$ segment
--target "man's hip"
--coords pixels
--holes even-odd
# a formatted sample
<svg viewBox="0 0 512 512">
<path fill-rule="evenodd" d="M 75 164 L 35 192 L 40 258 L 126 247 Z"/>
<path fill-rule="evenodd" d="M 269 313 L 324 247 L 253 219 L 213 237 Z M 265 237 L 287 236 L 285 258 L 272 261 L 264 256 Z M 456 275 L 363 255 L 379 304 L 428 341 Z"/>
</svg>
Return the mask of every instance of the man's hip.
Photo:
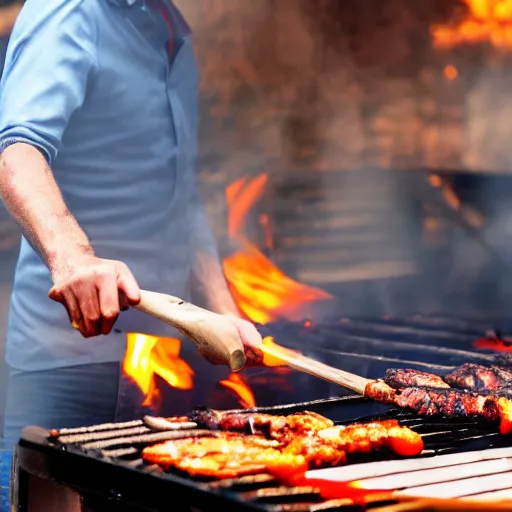
<svg viewBox="0 0 512 512">
<path fill-rule="evenodd" d="M 4 433 L 6 449 L 11 449 L 18 442 L 22 429 L 29 425 L 36 425 L 47 429 L 84 426 L 101 423 L 111 422 L 115 420 L 118 398 L 120 371 L 120 363 L 97 364 L 76 366 L 45 371 L 28 372 L 11 370 L 9 378 Z"/>
</svg>

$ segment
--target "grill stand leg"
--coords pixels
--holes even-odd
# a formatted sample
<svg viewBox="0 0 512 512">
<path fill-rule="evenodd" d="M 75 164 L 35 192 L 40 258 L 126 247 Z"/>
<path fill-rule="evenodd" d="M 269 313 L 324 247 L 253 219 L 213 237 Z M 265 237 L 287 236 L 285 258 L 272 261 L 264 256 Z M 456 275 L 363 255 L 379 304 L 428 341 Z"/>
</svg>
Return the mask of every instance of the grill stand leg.
<svg viewBox="0 0 512 512">
<path fill-rule="evenodd" d="M 11 512 L 85 512 L 82 508 L 81 499 L 79 495 L 71 489 L 53 482 L 52 480 L 46 479 L 30 474 L 21 467 L 18 461 L 17 452 L 17 448 L 15 448 L 13 454 L 11 470 Z"/>
</svg>

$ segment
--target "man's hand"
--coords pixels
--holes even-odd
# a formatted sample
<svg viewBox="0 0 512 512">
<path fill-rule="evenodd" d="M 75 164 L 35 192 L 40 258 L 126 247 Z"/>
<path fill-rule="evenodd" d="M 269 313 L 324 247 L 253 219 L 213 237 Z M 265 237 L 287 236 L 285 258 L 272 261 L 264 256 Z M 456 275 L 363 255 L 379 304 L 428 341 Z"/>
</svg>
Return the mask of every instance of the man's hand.
<svg viewBox="0 0 512 512">
<path fill-rule="evenodd" d="M 235 315 L 227 315 L 232 318 L 239 332 L 240 337 L 243 344 L 245 353 L 247 360 L 245 367 L 251 367 L 261 365 L 263 361 L 263 352 L 261 351 L 262 339 L 261 335 L 257 330 L 253 324 Z"/>
<path fill-rule="evenodd" d="M 119 261 L 98 258 L 92 254 L 73 258 L 73 263 L 56 265 L 52 267 L 52 275 L 54 286 L 49 293 L 50 298 L 64 305 L 68 313 L 72 326 L 80 331 L 83 336 L 87 338 L 101 334 L 107 335 L 114 326 L 121 310 L 140 302 L 140 289 L 133 275 L 127 266 Z"/>
</svg>

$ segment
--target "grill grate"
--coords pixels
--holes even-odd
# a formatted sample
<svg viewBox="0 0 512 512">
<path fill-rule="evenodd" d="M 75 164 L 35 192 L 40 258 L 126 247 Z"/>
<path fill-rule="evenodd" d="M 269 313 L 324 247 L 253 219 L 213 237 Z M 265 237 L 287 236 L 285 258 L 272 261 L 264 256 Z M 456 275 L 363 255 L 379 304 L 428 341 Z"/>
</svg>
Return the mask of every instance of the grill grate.
<svg viewBox="0 0 512 512">
<path fill-rule="evenodd" d="M 147 465 L 141 458 L 142 448 L 157 442 L 189 436 L 215 436 L 219 433 L 202 429 L 192 421 L 183 429 L 170 429 L 169 422 L 148 419 L 123 423 L 99 425 L 50 433 L 34 426 L 26 429 L 20 442 L 20 450 L 43 452 L 48 460 L 51 476 L 62 482 L 87 492 L 103 493 L 109 497 L 109 503 L 115 500 L 139 504 L 137 510 L 165 510 L 160 506 L 171 496 L 182 497 L 199 510 L 211 510 L 214 502 L 223 510 L 257 510 L 271 512 L 337 510 L 346 511 L 358 509 L 350 499 L 323 499 L 318 487 L 306 486 L 290 488 L 281 485 L 272 477 L 266 474 L 216 481 L 196 480 L 177 472 L 167 472 L 154 465 Z M 408 411 L 389 410 L 382 414 L 367 415 L 336 423 L 343 424 L 393 418 L 419 433 L 425 442 L 425 451 L 415 461 L 431 461 L 433 455 L 456 453 L 485 449 L 491 454 L 489 448 L 510 446 L 510 438 L 498 435 L 496 425 L 477 421 L 419 417 Z M 351 457 L 350 466 L 309 472 L 320 475 L 331 474 L 338 479 L 347 474 L 355 475 L 366 469 L 376 478 L 380 475 L 377 464 L 399 464 L 401 468 L 406 462 L 391 454 L 382 452 Z M 307 409 L 322 412 L 322 408 L 340 408 L 346 405 L 367 404 L 365 399 L 359 396 L 348 396 L 250 410 L 256 412 L 286 414 Z M 480 485 L 487 484 L 481 494 L 508 490 L 506 486 L 492 484 L 498 478 L 487 470 L 486 476 L 480 476 Z M 389 496 L 383 501 L 382 497 L 366 506 L 366 510 L 378 511 L 383 505 L 396 502 L 398 498 Z M 505 462 L 495 472 L 508 479 L 512 472 L 505 472 Z M 153 425 L 160 425 L 165 430 L 157 430 Z M 512 457 L 512 449 L 505 452 Z"/>
</svg>

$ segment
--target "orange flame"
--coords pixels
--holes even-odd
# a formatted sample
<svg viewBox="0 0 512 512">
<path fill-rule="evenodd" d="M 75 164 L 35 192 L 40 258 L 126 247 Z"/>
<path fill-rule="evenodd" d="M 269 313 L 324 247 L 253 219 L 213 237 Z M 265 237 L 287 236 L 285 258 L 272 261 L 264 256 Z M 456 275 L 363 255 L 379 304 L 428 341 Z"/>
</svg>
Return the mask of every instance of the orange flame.
<svg viewBox="0 0 512 512">
<path fill-rule="evenodd" d="M 247 215 L 257 200 L 261 197 L 267 182 L 267 174 L 262 174 L 251 180 L 244 178 L 237 180 L 226 188 L 226 198 L 229 211 L 228 224 L 228 233 L 231 238 L 236 238 L 243 227 Z"/>
<path fill-rule="evenodd" d="M 145 395 L 143 406 L 155 406 L 160 397 L 160 392 L 157 386 L 156 379 L 157 375 L 173 387 L 184 390 L 193 389 L 194 371 L 184 360 L 179 357 L 181 346 L 181 340 L 172 338 L 162 338 L 136 333 L 129 333 L 127 337 L 127 348 L 123 364 L 124 373 L 134 381 Z"/>
<path fill-rule="evenodd" d="M 247 408 L 252 408 L 256 406 L 255 398 L 253 393 L 247 384 L 243 379 L 240 374 L 236 373 L 232 373 L 227 377 L 229 378 L 219 381 L 219 384 L 232 391 L 236 394 L 242 407 Z"/>
<path fill-rule="evenodd" d="M 263 192 L 267 179 L 267 175 L 263 174 L 250 180 L 243 178 L 235 182 L 226 189 L 226 194 L 229 210 L 228 224 L 230 236 L 237 241 L 239 247 L 238 251 L 224 260 L 223 265 L 227 281 L 235 301 L 242 312 L 253 322 L 264 324 L 282 317 L 296 319 L 305 305 L 318 301 L 332 299 L 331 295 L 323 291 L 297 282 L 287 276 L 278 268 L 253 244 L 246 239 L 241 233 L 245 219 L 251 208 Z M 268 217 L 264 224 L 269 226 Z"/>
<path fill-rule="evenodd" d="M 457 24 L 441 24 L 433 26 L 431 32 L 435 46 L 441 49 L 447 49 L 467 43 L 488 43 L 498 48 L 512 48 L 512 0 L 465 0 L 468 11 L 467 16 Z"/>
<path fill-rule="evenodd" d="M 274 338 L 270 336 L 266 336 L 268 337 L 263 338 L 263 345 L 262 349 L 263 355 L 263 362 L 265 366 L 272 367 L 287 366 L 286 358 L 287 359 L 291 357 L 292 359 L 294 355 L 301 353 L 299 352 L 276 344 Z"/>
<path fill-rule="evenodd" d="M 476 340 L 472 342 L 473 347 L 478 349 L 487 350 L 493 350 L 499 352 L 512 353 L 512 340 L 504 340 L 497 338 L 482 338 Z"/>
<path fill-rule="evenodd" d="M 296 319 L 305 305 L 321 300 L 332 299 L 332 296 L 321 290 L 301 284 L 288 277 L 264 256 L 260 250 L 241 235 L 246 218 L 254 204 L 263 193 L 268 177 L 264 173 L 252 179 L 241 178 L 225 189 L 229 211 L 228 228 L 230 237 L 237 242 L 240 250 L 224 260 L 223 265 L 228 285 L 239 308 L 253 322 L 263 324 L 281 317 Z M 123 364 L 124 373 L 134 381 L 145 395 L 143 406 L 155 406 L 160 397 L 156 376 L 162 378 L 168 385 L 180 389 L 193 389 L 194 373 L 190 366 L 179 357 L 181 345 L 181 340 L 162 338 L 142 334 L 130 333 L 127 339 L 127 349 Z M 220 385 L 237 394 L 240 402 L 245 408 L 255 407 L 256 403 L 253 393 L 246 382 L 237 374 L 232 374 L 226 379 L 219 381 Z M 272 236 L 268 214 L 263 214 L 259 220 L 265 230 L 266 246 L 272 248 Z M 265 354 L 264 363 L 268 366 L 285 366 L 282 360 Z M 271 338 L 264 341 L 268 344 L 273 343 Z M 305 325 L 310 325 L 310 321 L 306 321 Z"/>
</svg>

